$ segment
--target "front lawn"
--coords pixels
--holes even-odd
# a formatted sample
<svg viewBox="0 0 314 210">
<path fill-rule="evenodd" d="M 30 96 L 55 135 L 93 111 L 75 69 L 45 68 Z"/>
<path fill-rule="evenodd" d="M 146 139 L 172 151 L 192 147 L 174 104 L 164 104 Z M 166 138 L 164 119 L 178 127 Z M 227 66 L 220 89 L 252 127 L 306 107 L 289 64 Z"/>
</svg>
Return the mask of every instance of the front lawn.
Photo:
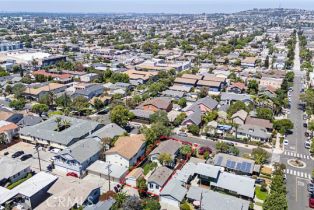
<svg viewBox="0 0 314 210">
<path fill-rule="evenodd" d="M 257 198 L 264 201 L 266 198 L 268 194 L 267 192 L 263 192 L 261 191 L 261 187 L 260 186 L 256 186 L 255 195 L 256 193 Z"/>
</svg>

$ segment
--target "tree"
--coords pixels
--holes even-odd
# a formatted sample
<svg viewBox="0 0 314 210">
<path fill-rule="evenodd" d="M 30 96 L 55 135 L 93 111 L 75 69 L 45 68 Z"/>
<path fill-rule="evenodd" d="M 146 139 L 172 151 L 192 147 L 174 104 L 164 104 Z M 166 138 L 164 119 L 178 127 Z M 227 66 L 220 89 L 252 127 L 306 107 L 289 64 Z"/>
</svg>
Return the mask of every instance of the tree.
<svg viewBox="0 0 314 210">
<path fill-rule="evenodd" d="M 15 96 L 15 98 L 19 98 L 21 97 L 23 93 L 26 89 L 25 85 L 21 84 L 15 84 L 12 89 L 12 91 Z"/>
<path fill-rule="evenodd" d="M 187 126 L 188 131 L 194 135 L 197 135 L 195 136 L 199 135 L 200 130 L 199 126 L 198 126 L 194 124 L 190 125 Z"/>
<path fill-rule="evenodd" d="M 5 92 L 8 94 L 12 94 L 13 90 L 11 85 L 6 85 Z"/>
<path fill-rule="evenodd" d="M 147 184 L 145 178 L 143 177 L 141 177 L 137 179 L 136 185 L 138 189 L 139 194 L 141 197 L 145 195 L 146 195 L 147 188 Z"/>
<path fill-rule="evenodd" d="M 145 127 L 142 129 L 142 133 L 144 133 L 146 140 L 148 144 L 153 144 L 158 139 L 162 136 L 169 136 L 171 132 L 171 128 L 170 127 L 165 125 L 160 122 L 156 122 L 158 123 L 153 123 L 150 128 Z"/>
<path fill-rule="evenodd" d="M 313 136 L 314 128 L 314 121 L 310 121 L 308 124 L 308 131 L 309 129 L 312 133 L 312 137 Z"/>
<path fill-rule="evenodd" d="M 169 125 L 169 120 L 166 112 L 162 110 L 158 110 L 157 112 L 153 113 L 150 117 L 150 121 L 151 123 L 155 123 L 160 122 L 165 125 Z"/>
<path fill-rule="evenodd" d="M 215 146 L 217 151 L 224 153 L 226 153 L 229 149 L 229 148 L 228 144 L 222 141 L 218 141 L 220 142 L 217 142 Z"/>
<path fill-rule="evenodd" d="M 55 103 L 56 101 L 57 106 L 65 108 L 70 107 L 71 107 L 72 100 L 71 100 L 70 96 L 68 96 L 65 92 L 64 94 L 57 98 L 56 97 Z"/>
<path fill-rule="evenodd" d="M 307 108 L 310 113 L 310 114 L 314 114 L 314 89 L 307 89 L 305 93 L 300 95 L 300 100 L 301 100 L 307 104 Z"/>
<path fill-rule="evenodd" d="M 16 110 L 22 110 L 25 106 L 26 103 L 24 99 L 18 99 L 11 101 L 9 104 L 10 107 L 15 109 Z"/>
<path fill-rule="evenodd" d="M 187 117 L 186 113 L 183 112 L 181 113 L 177 116 L 173 122 L 173 125 L 176 126 L 177 126 L 181 125 L 185 118 Z"/>
<path fill-rule="evenodd" d="M 186 106 L 186 101 L 187 103 L 186 98 L 180 98 L 177 103 L 181 108 L 187 107 Z"/>
<path fill-rule="evenodd" d="M 136 196 L 130 196 L 126 198 L 122 206 L 123 210 L 140 210 L 142 209 L 141 200 Z"/>
<path fill-rule="evenodd" d="M 38 114 L 40 115 L 38 116 L 41 116 L 43 112 L 48 112 L 49 108 L 46 104 L 36 104 L 32 106 L 32 112 L 34 112 Z"/>
<path fill-rule="evenodd" d="M 143 210 L 160 210 L 161 208 L 161 206 L 159 202 L 158 201 L 151 198 L 143 200 Z"/>
<path fill-rule="evenodd" d="M 257 94 L 258 92 L 258 84 L 256 80 L 250 80 L 248 83 L 248 92 L 251 94 Z"/>
<path fill-rule="evenodd" d="M 198 92 L 198 97 L 201 98 L 206 98 L 204 97 L 208 96 L 208 88 L 204 87 L 203 86 L 200 90 L 199 94 Z"/>
<path fill-rule="evenodd" d="M 229 116 L 231 116 L 235 113 L 240 110 L 245 110 L 246 112 L 247 108 L 244 102 L 240 101 L 235 101 L 237 102 L 232 103 L 228 109 L 227 112 Z"/>
<path fill-rule="evenodd" d="M 95 98 L 93 102 L 93 105 L 96 110 L 99 110 L 104 107 L 104 103 L 98 98 Z"/>
<path fill-rule="evenodd" d="M 213 111 L 205 113 L 204 117 L 203 115 L 203 120 L 205 124 L 214 120 L 218 117 L 218 112 L 216 111 Z"/>
<path fill-rule="evenodd" d="M 180 154 L 181 154 L 186 157 L 189 153 L 190 155 L 192 151 L 192 149 L 190 145 L 185 145 L 181 147 L 180 150 Z"/>
<path fill-rule="evenodd" d="M 263 204 L 263 210 L 287 210 L 288 208 L 287 202 L 286 195 L 282 194 L 279 194 L 273 193 L 268 196 Z"/>
<path fill-rule="evenodd" d="M 43 95 L 39 98 L 39 103 L 44 104 L 46 104 L 48 106 L 52 106 L 54 102 L 54 97 L 53 92 L 49 92 Z"/>
<path fill-rule="evenodd" d="M 188 202 L 186 201 L 185 201 L 180 205 L 180 209 L 183 210 L 192 210 L 192 209 Z"/>
<path fill-rule="evenodd" d="M 293 129 L 294 125 L 291 121 L 292 120 L 286 119 L 282 119 L 280 120 L 276 120 L 273 124 L 274 129 L 281 133 L 282 134 L 288 133 L 286 132 L 290 130 Z"/>
<path fill-rule="evenodd" d="M 134 114 L 128 110 L 125 106 L 121 105 L 116 105 L 110 112 L 110 116 L 109 116 L 111 121 L 123 127 L 125 127 L 130 120 L 134 117 Z"/>
<path fill-rule="evenodd" d="M 160 153 L 158 158 L 159 162 L 163 165 L 169 165 L 167 164 L 171 163 L 172 159 L 171 155 L 168 153 Z"/>
<path fill-rule="evenodd" d="M 78 112 L 80 112 L 89 107 L 89 100 L 83 96 L 79 96 L 75 98 L 74 99 L 71 105 L 74 110 Z"/>
<path fill-rule="evenodd" d="M 269 120 L 271 121 L 273 118 L 273 113 L 271 109 L 267 108 L 257 108 L 256 111 L 256 116 L 259 118 Z"/>
<path fill-rule="evenodd" d="M 239 150 L 237 147 L 233 146 L 232 146 L 230 147 L 229 147 L 228 151 L 229 153 L 234 155 L 237 156 L 238 156 L 240 151 Z"/>
<path fill-rule="evenodd" d="M 121 82 L 126 83 L 130 82 L 129 81 L 129 76 L 127 74 L 123 73 L 120 73 L 116 72 L 112 74 L 110 78 L 110 82 L 113 83 Z"/>
<path fill-rule="evenodd" d="M 270 157 L 269 153 L 265 150 L 259 147 L 258 148 L 254 148 L 252 151 L 252 156 L 256 163 L 258 164 L 262 164 L 266 163 L 268 158 Z"/>
<path fill-rule="evenodd" d="M 116 194 L 115 194 L 114 198 L 116 201 L 115 205 L 117 208 L 121 208 L 123 203 L 124 203 L 127 197 L 126 193 L 124 192 L 120 192 Z"/>
</svg>

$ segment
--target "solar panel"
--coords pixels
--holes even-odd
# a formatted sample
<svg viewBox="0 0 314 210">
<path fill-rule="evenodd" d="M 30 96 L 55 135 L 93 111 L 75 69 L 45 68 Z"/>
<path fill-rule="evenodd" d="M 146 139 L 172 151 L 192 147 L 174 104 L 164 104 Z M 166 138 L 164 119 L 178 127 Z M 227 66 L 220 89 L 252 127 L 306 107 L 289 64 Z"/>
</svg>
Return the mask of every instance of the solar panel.
<svg viewBox="0 0 314 210">
<path fill-rule="evenodd" d="M 236 168 L 236 170 L 241 171 L 241 166 L 242 164 L 241 163 L 237 163 Z"/>
<path fill-rule="evenodd" d="M 226 165 L 227 168 L 231 168 L 231 161 L 229 160 L 227 160 Z"/>
<path fill-rule="evenodd" d="M 229 168 L 234 169 L 236 164 L 235 161 L 232 161 L 231 163 L 231 167 Z"/>
<path fill-rule="evenodd" d="M 219 156 L 216 162 L 216 165 L 221 165 L 222 161 L 223 161 L 223 157 L 221 156 Z"/>
<path fill-rule="evenodd" d="M 242 162 L 241 169 L 242 172 L 245 172 L 246 166 L 246 162 Z"/>
<path fill-rule="evenodd" d="M 251 165 L 251 163 L 247 163 L 246 166 L 246 172 L 249 173 L 251 168 L 252 163 Z"/>
</svg>

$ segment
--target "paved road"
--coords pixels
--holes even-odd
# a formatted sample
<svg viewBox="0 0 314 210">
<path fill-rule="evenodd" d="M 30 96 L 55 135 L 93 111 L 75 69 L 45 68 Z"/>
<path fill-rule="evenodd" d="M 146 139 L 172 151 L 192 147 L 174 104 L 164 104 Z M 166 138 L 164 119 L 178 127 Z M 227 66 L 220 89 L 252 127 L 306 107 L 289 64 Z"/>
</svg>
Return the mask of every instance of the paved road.
<svg viewBox="0 0 314 210">
<path fill-rule="evenodd" d="M 302 88 L 302 83 L 303 73 L 300 69 L 299 44 L 299 40 L 297 36 L 297 42 L 295 50 L 294 70 L 295 74 L 293 90 L 291 98 L 291 107 L 290 114 L 288 117 L 294 124 L 293 133 L 286 138 L 289 140 L 289 145 L 285 147 L 285 152 L 281 156 L 280 161 L 287 166 L 286 172 L 287 178 L 287 188 L 288 192 L 287 196 L 288 202 L 288 210 L 305 210 L 310 209 L 308 206 L 308 193 L 306 187 L 307 183 L 309 183 L 312 167 L 313 169 L 313 160 L 310 158 L 308 150 L 304 148 L 305 137 L 303 133 L 307 130 L 303 126 L 303 111 L 298 108 L 300 102 L 299 98 L 300 92 Z M 296 168 L 291 166 L 287 164 L 287 160 L 296 158 L 299 158 L 306 163 L 306 168 Z"/>
</svg>

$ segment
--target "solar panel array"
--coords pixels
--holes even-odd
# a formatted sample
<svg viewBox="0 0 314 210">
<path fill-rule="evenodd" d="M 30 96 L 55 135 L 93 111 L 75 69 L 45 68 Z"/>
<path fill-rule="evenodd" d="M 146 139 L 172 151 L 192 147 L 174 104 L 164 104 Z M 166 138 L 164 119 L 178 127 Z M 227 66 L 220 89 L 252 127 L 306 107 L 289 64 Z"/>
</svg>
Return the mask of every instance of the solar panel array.
<svg viewBox="0 0 314 210">
<path fill-rule="evenodd" d="M 216 164 L 217 165 L 221 165 L 222 161 L 223 161 L 223 157 L 221 156 L 219 156 L 217 161 Z"/>
<path fill-rule="evenodd" d="M 251 168 L 252 164 L 247 162 L 237 163 L 235 161 L 227 160 L 226 165 L 227 168 L 232 169 L 233 169 L 244 172 L 245 173 L 250 173 Z"/>
</svg>

